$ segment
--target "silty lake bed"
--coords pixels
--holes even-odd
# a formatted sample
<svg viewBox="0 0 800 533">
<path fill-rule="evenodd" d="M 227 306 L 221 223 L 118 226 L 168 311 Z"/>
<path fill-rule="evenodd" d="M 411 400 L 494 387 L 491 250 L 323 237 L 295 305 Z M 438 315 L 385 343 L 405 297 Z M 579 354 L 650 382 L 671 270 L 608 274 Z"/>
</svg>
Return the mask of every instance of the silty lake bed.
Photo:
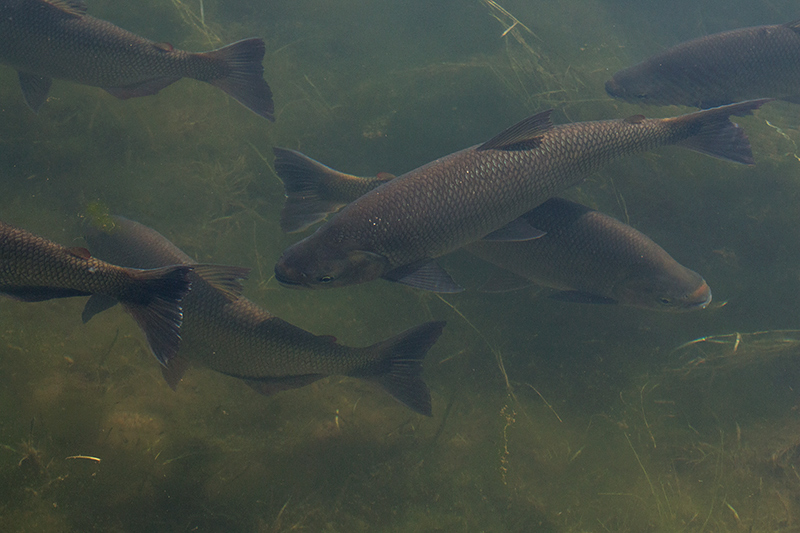
<svg viewBox="0 0 800 533">
<path fill-rule="evenodd" d="M 3 220 L 67 246 L 82 246 L 81 221 L 106 209 L 154 227 L 198 261 L 251 267 L 243 295 L 293 324 L 352 346 L 367 346 L 427 320 L 448 320 L 444 333 L 427 355 L 423 377 L 432 390 L 433 418 L 419 417 L 368 383 L 338 376 L 265 398 L 234 379 L 194 366 L 174 392 L 167 386 L 135 323 L 117 307 L 81 324 L 82 298 L 32 304 L 0 300 L 0 527 L 5 531 L 794 531 L 800 519 L 800 326 L 797 320 L 800 266 L 800 106 L 774 101 L 749 117 L 735 118 L 751 140 L 756 166 L 734 165 L 678 148 L 664 148 L 610 165 L 564 195 L 634 225 L 707 280 L 715 297 L 708 309 L 679 315 L 554 301 L 537 287 L 498 295 L 477 291 L 494 269 L 461 251 L 440 261 L 467 291 L 438 296 L 382 281 L 330 291 L 289 291 L 271 278 L 275 261 L 300 236 L 283 234 L 278 224 L 284 189 L 271 168 L 273 145 L 295 149 L 342 171 L 360 175 L 403 172 L 489 138 L 528 115 L 553 107 L 554 123 L 643 115 L 662 118 L 691 111 L 681 107 L 642 107 L 612 100 L 603 89 L 611 74 L 683 40 L 738 27 L 787 22 L 800 16 L 792 2 L 701 2 L 653 3 L 572 1 L 562 4 L 514 2 L 367 3 L 211 1 L 197 2 L 166 1 L 131 6 L 100 0 L 89 2 L 89 13 L 157 41 L 196 52 L 255 35 L 266 39 L 265 75 L 274 95 L 276 123 L 267 123 L 207 84 L 183 79 L 153 96 L 120 102 L 100 89 L 56 81 L 38 116 L 25 107 L 13 69 L 0 67 L 0 210 Z"/>
</svg>

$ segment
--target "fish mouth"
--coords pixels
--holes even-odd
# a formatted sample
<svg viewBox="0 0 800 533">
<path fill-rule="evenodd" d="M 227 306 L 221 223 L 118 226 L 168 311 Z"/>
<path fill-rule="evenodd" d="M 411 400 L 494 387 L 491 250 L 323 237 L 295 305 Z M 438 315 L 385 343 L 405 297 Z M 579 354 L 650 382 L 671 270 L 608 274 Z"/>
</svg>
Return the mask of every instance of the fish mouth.
<svg viewBox="0 0 800 533">
<path fill-rule="evenodd" d="M 302 287 L 302 283 L 294 280 L 287 277 L 276 269 L 274 272 L 275 279 L 283 286 L 288 288 L 292 288 L 294 289 Z"/>
<path fill-rule="evenodd" d="M 695 309 L 704 309 L 712 302 L 712 293 L 708 284 L 704 281 L 695 291 L 688 295 L 686 309 L 690 310 Z"/>
<path fill-rule="evenodd" d="M 622 97 L 620 87 L 613 78 L 608 80 L 605 84 L 605 89 L 608 95 L 615 98 L 619 98 Z"/>
</svg>

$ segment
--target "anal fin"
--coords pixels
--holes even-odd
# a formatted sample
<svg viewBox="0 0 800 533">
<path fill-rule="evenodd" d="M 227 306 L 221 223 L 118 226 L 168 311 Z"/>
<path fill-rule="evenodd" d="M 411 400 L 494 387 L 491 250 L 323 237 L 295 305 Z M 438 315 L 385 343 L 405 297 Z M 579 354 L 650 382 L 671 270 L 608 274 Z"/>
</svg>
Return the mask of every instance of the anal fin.
<svg viewBox="0 0 800 533">
<path fill-rule="evenodd" d="M 19 81 L 23 96 L 28 106 L 37 114 L 40 108 L 46 100 L 52 83 L 52 79 L 47 77 L 20 71 L 18 73 Z"/>
</svg>

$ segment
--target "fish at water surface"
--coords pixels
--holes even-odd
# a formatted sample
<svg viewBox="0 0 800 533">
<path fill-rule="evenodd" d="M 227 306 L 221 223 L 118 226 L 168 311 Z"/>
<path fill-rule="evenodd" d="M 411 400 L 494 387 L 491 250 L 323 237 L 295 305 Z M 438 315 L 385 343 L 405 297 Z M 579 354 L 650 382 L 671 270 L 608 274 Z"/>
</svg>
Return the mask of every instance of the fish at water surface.
<svg viewBox="0 0 800 533">
<path fill-rule="evenodd" d="M 287 389 L 301 387 L 332 374 L 345 375 L 376 382 L 395 398 L 416 412 L 431 416 L 430 391 L 420 376 L 424 357 L 441 334 L 445 322 L 429 322 L 410 329 L 382 342 L 359 348 L 341 345 L 332 337 L 314 335 L 283 320 L 243 297 L 231 301 L 202 274 L 189 273 L 193 288 L 183 301 L 182 342 L 179 353 L 162 372 L 166 381 L 175 389 L 190 362 L 198 363 L 221 373 L 241 379 L 258 392 L 268 395 Z M 100 256 L 118 263 L 143 268 L 152 268 L 167 264 L 195 264 L 194 260 L 153 229 L 120 217 L 114 217 L 114 227 L 109 232 L 89 227 L 86 238 L 91 249 Z"/>
<path fill-rule="evenodd" d="M 631 102 L 655 105 L 682 105 L 709 108 L 749 99 L 769 97 L 800 103 L 800 20 L 785 24 L 750 27 L 715 34 L 684 42 L 651 57 L 638 64 L 615 73 L 606 84 L 606 90 L 610 96 Z"/>
<path fill-rule="evenodd" d="M 77 296 L 100 295 L 119 301 L 133 317 L 146 334 L 151 350 L 163 365 L 176 354 L 180 341 L 179 328 L 182 320 L 181 301 L 190 289 L 189 274 L 194 267 L 185 265 L 167 266 L 152 270 L 139 270 L 119 267 L 91 257 L 86 249 L 78 248 L 67 248 L 19 228 L 0 222 L 0 293 L 18 300 L 30 302 Z"/>
<path fill-rule="evenodd" d="M 153 94 L 184 77 L 205 81 L 221 89 L 260 116 L 273 120 L 274 107 L 271 91 L 263 76 L 262 60 L 265 52 L 264 40 L 256 38 L 243 40 L 214 51 L 195 53 L 174 49 L 168 44 L 151 41 L 109 23 L 86 14 L 86 5 L 80 0 L 0 0 L 0 62 L 17 70 L 24 98 L 33 111 L 37 111 L 46 99 L 53 78 L 99 87 L 122 99 Z"/>
<path fill-rule="evenodd" d="M 591 303 L 612 303 L 660 311 L 685 311 L 704 308 L 711 302 L 711 291 L 704 279 L 698 274 L 680 264 L 648 237 L 634 228 L 600 212 L 561 198 L 552 198 L 522 216 L 524 220 L 546 233 L 540 238 L 518 242 L 495 242 L 483 240 L 466 245 L 465 250 L 526 280 L 558 290 L 552 297 L 563 300 Z M 392 175 L 384 174 L 374 178 L 360 177 L 339 172 L 293 150 L 274 148 L 275 156 L 274 169 L 285 185 L 287 200 L 281 215 L 282 228 L 286 231 L 300 231 L 373 189 L 393 179 Z M 494 283 L 497 290 L 521 287 L 520 280 L 498 276 Z"/>
<path fill-rule="evenodd" d="M 338 215 L 321 226 L 316 232 L 286 249 L 275 267 L 275 277 L 284 287 L 329 288 L 366 282 L 379 278 L 400 282 L 418 288 L 441 292 L 456 292 L 462 289 L 432 260 L 476 240 L 522 241 L 540 237 L 543 233 L 519 217 L 563 190 L 580 182 L 587 174 L 620 157 L 672 144 L 738 163 L 753 164 L 749 142 L 743 131 L 729 120 L 730 115 L 747 115 L 769 100 L 756 100 L 665 119 L 648 119 L 638 116 L 615 120 L 552 125 L 549 111 L 530 117 L 483 144 L 441 158 L 392 180 L 362 196 L 342 209 Z"/>
</svg>

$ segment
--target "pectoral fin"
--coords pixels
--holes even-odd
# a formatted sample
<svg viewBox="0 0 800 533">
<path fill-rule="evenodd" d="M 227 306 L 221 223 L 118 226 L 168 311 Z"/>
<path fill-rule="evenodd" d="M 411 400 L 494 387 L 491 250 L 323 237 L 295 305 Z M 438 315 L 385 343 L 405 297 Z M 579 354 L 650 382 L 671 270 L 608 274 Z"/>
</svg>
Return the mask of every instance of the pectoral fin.
<svg viewBox="0 0 800 533">
<path fill-rule="evenodd" d="M 516 219 L 500 229 L 494 231 L 483 237 L 483 240 L 490 241 L 504 241 L 513 242 L 533 240 L 543 236 L 547 233 L 534 227 L 523 216 Z"/>
<path fill-rule="evenodd" d="M 505 270 L 499 269 L 478 289 L 479 292 L 490 293 L 499 293 L 515 291 L 529 287 L 532 285 L 531 281 L 522 277 Z"/>
<path fill-rule="evenodd" d="M 52 79 L 48 77 L 19 71 L 18 74 L 19 81 L 23 96 L 28 105 L 36 114 L 46 100 L 52 83 Z"/>
<path fill-rule="evenodd" d="M 247 385 L 260 394 L 267 396 L 286 390 L 303 387 L 326 376 L 322 374 L 307 374 L 309 375 L 289 376 L 285 377 L 257 379 L 241 378 Z"/>
<path fill-rule="evenodd" d="M 152 95 L 156 94 L 162 89 L 179 80 L 179 76 L 175 77 L 162 77 L 136 84 L 123 87 L 105 87 L 104 90 L 117 98 L 125 100 L 131 98 Z"/>
<path fill-rule="evenodd" d="M 87 11 L 87 5 L 81 0 L 46 0 L 48 3 L 66 13 L 76 16 L 84 15 Z"/>
<path fill-rule="evenodd" d="M 549 296 L 550 298 L 555 300 L 573 303 L 601 304 L 606 305 L 614 305 L 619 303 L 614 299 L 591 293 L 580 291 L 560 291 Z"/>
<path fill-rule="evenodd" d="M 404 266 L 395 269 L 381 276 L 389 281 L 393 281 L 419 289 L 428 291 L 444 293 L 456 293 L 465 290 L 461 286 L 457 284 L 443 268 L 434 261 L 428 260 L 426 261 Z"/>
<path fill-rule="evenodd" d="M 53 299 L 80 296 L 86 296 L 90 294 L 86 292 L 74 289 L 47 287 L 30 286 L 16 287 L 13 286 L 5 287 L 0 286 L 0 293 L 16 300 L 27 302 L 38 302 Z"/>
</svg>

